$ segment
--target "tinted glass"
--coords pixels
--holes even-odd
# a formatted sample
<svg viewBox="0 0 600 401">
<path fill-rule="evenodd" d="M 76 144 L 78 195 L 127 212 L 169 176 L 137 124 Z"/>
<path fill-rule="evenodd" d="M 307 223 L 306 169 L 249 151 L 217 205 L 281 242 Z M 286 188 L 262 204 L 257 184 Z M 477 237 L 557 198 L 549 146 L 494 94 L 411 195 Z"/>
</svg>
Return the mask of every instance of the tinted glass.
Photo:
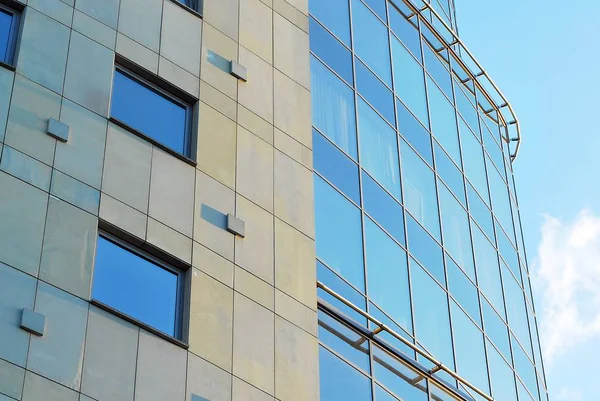
<svg viewBox="0 0 600 401">
<path fill-rule="evenodd" d="M 355 109 L 354 92 L 319 61 L 311 56 L 311 77 L 312 113 L 313 125 L 323 133 L 344 151 L 356 160 L 357 154 L 357 146 L 355 116 Z"/>
<path fill-rule="evenodd" d="M 455 92 L 454 90 L 456 106 L 459 112 L 462 116 L 470 128 L 474 133 L 479 134 L 478 115 L 476 110 L 472 103 L 469 99 L 465 91 L 467 91 L 463 86 L 455 82 Z M 461 129 L 461 134 L 463 133 Z"/>
<path fill-rule="evenodd" d="M 398 98 L 396 100 L 398 115 L 398 125 L 400 133 L 407 141 L 419 154 L 426 161 L 432 166 L 433 164 L 431 141 L 431 136 L 426 129 L 403 104 Z"/>
<path fill-rule="evenodd" d="M 507 233 L 513 233 L 509 234 L 514 238 L 513 223 L 507 186 L 496 169 L 491 163 L 489 158 L 486 158 L 488 169 L 488 176 L 494 214 L 498 219 Z"/>
<path fill-rule="evenodd" d="M 13 17 L 12 15 L 7 13 L 0 10 L 0 61 L 4 62 L 8 62 L 9 51 L 10 41 L 11 37 L 10 36 Z"/>
<path fill-rule="evenodd" d="M 325 285 L 351 302 L 356 306 L 366 311 L 366 298 L 357 291 L 335 273 L 317 260 L 317 279 Z M 324 291 L 318 288 L 318 296 L 358 322 L 362 322 L 366 325 L 366 319 L 359 314 Z"/>
<path fill-rule="evenodd" d="M 457 370 L 462 376 L 485 392 L 489 392 L 489 386 L 483 334 L 480 330 L 453 301 L 451 305 L 454 345 L 455 349 Z"/>
<path fill-rule="evenodd" d="M 420 36 L 417 28 L 412 23 L 407 20 L 403 14 L 390 4 L 389 8 L 390 16 L 390 26 L 392 30 L 400 39 L 404 44 L 417 59 L 421 61 L 421 47 Z"/>
<path fill-rule="evenodd" d="M 488 204 L 489 201 L 487 183 L 485 171 L 485 165 L 482 146 L 468 129 L 461 129 L 461 140 L 463 155 L 463 164 L 465 174 L 469 180 L 482 197 Z"/>
<path fill-rule="evenodd" d="M 491 212 L 476 192 L 471 185 L 467 185 L 468 203 L 469 207 L 469 211 L 471 215 L 475 220 L 478 225 L 482 228 L 489 239 L 493 241 L 495 237 L 494 232 L 494 225 Z"/>
<path fill-rule="evenodd" d="M 394 102 L 394 97 L 392 93 L 362 62 L 357 59 L 355 62 L 356 70 L 357 90 L 391 125 L 395 125 Z"/>
<path fill-rule="evenodd" d="M 455 162 L 460 165 L 460 149 L 455 110 L 452 105 L 436 85 L 429 79 L 428 84 L 429 100 L 431 124 L 431 129 L 433 134 Z"/>
<path fill-rule="evenodd" d="M 328 184 L 320 178 L 315 175 L 315 211 L 317 256 L 328 265 L 360 290 L 364 292 L 364 276 L 362 246 L 361 214 L 359 210 Z"/>
<path fill-rule="evenodd" d="M 427 401 L 427 383 L 423 380 L 419 380 L 419 375 L 379 348 L 374 347 L 373 351 L 374 367 L 374 376 L 377 381 L 381 383 L 398 397 L 403 400 L 418 401 Z M 382 389 L 377 387 L 376 392 L 377 397 L 383 397 L 384 401 L 390 399 L 388 394 Z"/>
<path fill-rule="evenodd" d="M 408 247 L 409 251 L 414 258 L 422 265 L 444 286 L 446 282 L 443 261 L 443 256 L 441 247 L 436 242 L 410 215 L 407 219 Z"/>
<path fill-rule="evenodd" d="M 354 364 L 366 372 L 370 372 L 369 349 L 369 341 L 363 341 L 364 337 L 361 336 L 324 312 L 319 312 L 319 321 L 318 336 L 320 341 Z"/>
<path fill-rule="evenodd" d="M 436 143 L 435 145 L 436 171 L 455 196 L 460 200 L 466 208 L 465 189 L 463 175 L 458 167 L 453 163 L 448 155 L 444 152 L 440 146 Z"/>
<path fill-rule="evenodd" d="M 164 96 L 138 81 L 119 71 L 115 71 L 114 77 L 111 110 L 111 116 L 121 121 L 161 144 L 166 146 L 181 154 L 189 155 L 187 120 L 187 108 Z"/>
<path fill-rule="evenodd" d="M 404 195 L 404 204 L 408 211 L 434 236 L 438 239 L 440 230 L 435 180 L 434 173 L 427 165 L 410 147 L 402 142 L 401 147 Z"/>
<path fill-rule="evenodd" d="M 362 177 L 363 193 L 364 207 L 367 213 L 377 221 L 381 225 L 398 241 L 402 244 L 405 245 L 404 223 L 403 210 L 401 206 L 378 184 L 366 173 L 363 170 Z"/>
<path fill-rule="evenodd" d="M 449 71 L 447 69 L 449 66 L 436 55 L 429 45 L 424 45 L 423 49 L 424 51 L 425 65 L 426 69 L 438 85 L 444 92 L 449 99 L 453 100 L 452 83 Z"/>
<path fill-rule="evenodd" d="M 367 5 L 384 21 L 387 21 L 386 12 L 386 0 L 364 0 Z"/>
<path fill-rule="evenodd" d="M 481 325 L 481 319 L 478 294 L 477 289 L 473 283 L 459 268 L 450 258 L 446 258 L 446 262 L 448 278 L 448 288 L 452 296 L 469 315 L 474 321 Z"/>
<path fill-rule="evenodd" d="M 515 370 L 535 400 L 539 399 L 536 374 L 535 375 L 535 370 L 530 360 L 522 349 L 511 336 L 513 354 Z"/>
<path fill-rule="evenodd" d="M 497 252 L 479 229 L 473 228 L 473 240 L 477 273 L 478 281 L 479 286 L 488 299 L 500 314 L 505 315 L 503 294 Z"/>
<path fill-rule="evenodd" d="M 355 52 L 383 81 L 391 87 L 391 70 L 388 37 L 388 28 L 359 0 L 352 0 L 352 7 L 353 29 Z"/>
<path fill-rule="evenodd" d="M 350 51 L 345 47 L 315 20 L 310 17 L 310 50 L 314 53 L 337 73 L 347 82 L 352 85 L 353 84 L 352 57 Z"/>
<path fill-rule="evenodd" d="M 310 13 L 314 16 L 321 22 L 349 47 L 350 45 L 350 31 L 349 4 L 348 0 L 329 0 L 325 1 L 321 0 L 309 0 L 309 7 Z"/>
<path fill-rule="evenodd" d="M 493 399 L 505 401 L 516 401 L 517 397 L 516 398 L 515 378 L 512 370 L 506 362 L 494 348 L 488 344 L 487 346 L 488 354 L 488 361 L 490 374 Z"/>
<path fill-rule="evenodd" d="M 160 331 L 172 336 L 176 336 L 176 317 L 178 276 L 100 236 L 97 243 L 92 298 Z"/>
<path fill-rule="evenodd" d="M 509 325 L 511 329 L 516 336 L 523 347 L 528 353 L 532 357 L 531 341 L 529 331 L 529 326 L 527 318 L 527 312 L 525 302 L 524 294 L 520 287 L 506 267 L 505 266 L 502 273 L 503 275 L 504 290 L 506 295 L 506 305 Z"/>
<path fill-rule="evenodd" d="M 394 74 L 395 90 L 399 95 L 402 100 L 408 107 L 420 120 L 426 124 L 428 120 L 424 78 L 424 73 L 422 68 L 406 49 L 396 38 L 392 38 L 392 51 L 394 63 Z"/>
<path fill-rule="evenodd" d="M 448 304 L 448 298 L 445 291 L 422 269 L 412 262 L 410 266 L 412 287 L 415 328 L 415 334 L 419 341 L 430 353 L 449 367 L 454 367 L 454 363 L 451 338 Z"/>
<path fill-rule="evenodd" d="M 398 199 L 401 199 L 400 178 L 398 157 L 397 136 L 395 131 L 378 115 L 374 112 L 372 108 L 363 101 L 359 99 L 358 110 L 361 155 L 361 165 L 394 196 Z"/>
<path fill-rule="evenodd" d="M 354 163 L 351 159 L 344 154 L 313 128 L 313 153 L 314 169 L 321 174 L 354 201 L 360 205 L 360 195 L 358 175 L 358 165 Z"/>
<path fill-rule="evenodd" d="M 475 270 L 474 266 L 468 215 L 466 211 L 448 189 L 442 184 L 438 186 L 440 200 L 440 204 L 442 220 L 444 246 L 457 263 L 467 272 L 472 279 L 475 279 Z"/>
<path fill-rule="evenodd" d="M 485 331 L 488 336 L 508 361 L 510 358 L 510 349 L 507 325 L 505 324 L 485 299 L 482 299 L 482 305 Z"/>
<path fill-rule="evenodd" d="M 375 224 L 368 217 L 365 221 L 365 246 L 368 276 L 369 298 L 381 307 L 396 321 L 408 330 L 412 328 L 411 319 L 410 300 L 406 252 Z"/>
<path fill-rule="evenodd" d="M 202 10 L 202 0 L 177 0 L 181 3 L 187 6 L 196 11 L 201 12 Z"/>
<path fill-rule="evenodd" d="M 371 401 L 371 382 L 367 377 L 322 347 L 319 348 L 320 386 L 320 397 L 321 401 Z"/>
</svg>

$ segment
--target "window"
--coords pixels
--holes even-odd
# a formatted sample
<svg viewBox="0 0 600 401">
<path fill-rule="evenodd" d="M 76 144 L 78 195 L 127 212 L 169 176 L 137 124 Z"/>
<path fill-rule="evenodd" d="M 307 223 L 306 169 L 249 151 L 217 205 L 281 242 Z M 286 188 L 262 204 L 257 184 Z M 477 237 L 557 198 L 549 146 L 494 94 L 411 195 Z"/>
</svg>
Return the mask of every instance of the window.
<svg viewBox="0 0 600 401">
<path fill-rule="evenodd" d="M 14 59 L 16 45 L 19 26 L 20 14 L 13 10 L 0 4 L 0 62 L 7 64 L 12 64 Z"/>
<path fill-rule="evenodd" d="M 108 236 L 98 236 L 92 293 L 93 300 L 124 315 L 151 327 L 157 331 L 176 338 L 181 339 L 182 319 L 181 309 L 183 297 L 182 291 L 184 278 L 183 271 L 169 266 L 145 253 Z"/>
<path fill-rule="evenodd" d="M 191 126 L 192 108 L 191 104 L 175 97 L 129 72 L 118 67 L 114 75 L 111 111 L 111 118 L 142 134 L 158 144 L 186 157 L 190 157 L 191 143 Z"/>
<path fill-rule="evenodd" d="M 203 0 L 175 0 L 178 2 L 199 13 L 202 13 L 203 5 Z"/>
</svg>

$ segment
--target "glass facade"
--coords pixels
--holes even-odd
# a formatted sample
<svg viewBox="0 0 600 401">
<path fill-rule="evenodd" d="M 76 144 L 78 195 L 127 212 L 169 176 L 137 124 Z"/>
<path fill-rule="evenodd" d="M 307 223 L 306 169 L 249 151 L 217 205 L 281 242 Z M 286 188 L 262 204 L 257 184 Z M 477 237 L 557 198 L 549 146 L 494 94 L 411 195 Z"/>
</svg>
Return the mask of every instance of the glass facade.
<svg viewBox="0 0 600 401">
<path fill-rule="evenodd" d="M 444 34 L 455 27 L 453 1 L 432 0 L 426 8 L 419 0 L 313 0 L 309 1 L 315 189 L 317 268 L 318 281 L 396 332 L 416 348 L 424 350 L 483 393 L 500 401 L 546 401 L 547 394 L 528 271 L 525 257 L 511 163 L 513 156 L 508 141 L 508 127 L 500 111 L 481 85 L 471 78 L 453 43 L 447 44 Z M 426 366 L 431 361 L 385 332 L 369 340 L 336 312 L 373 331 L 372 322 L 325 291 L 320 290 L 321 400 L 439 400 L 484 397 L 443 371 L 424 376 L 413 364 Z"/>
</svg>

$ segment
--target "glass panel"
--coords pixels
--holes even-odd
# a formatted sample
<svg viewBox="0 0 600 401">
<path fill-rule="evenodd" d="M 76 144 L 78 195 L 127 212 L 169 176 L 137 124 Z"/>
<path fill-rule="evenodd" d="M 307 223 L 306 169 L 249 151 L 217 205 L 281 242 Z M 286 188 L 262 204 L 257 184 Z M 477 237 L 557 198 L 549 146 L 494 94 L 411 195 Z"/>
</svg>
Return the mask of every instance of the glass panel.
<svg viewBox="0 0 600 401">
<path fill-rule="evenodd" d="M 360 204 L 360 192 L 358 174 L 358 166 L 349 158 L 333 145 L 319 133 L 313 129 L 313 151 L 314 169 L 322 175 L 350 198 L 358 204 Z"/>
<path fill-rule="evenodd" d="M 517 401 L 514 375 L 512 370 L 496 350 L 488 342 L 487 346 L 488 354 L 488 361 L 490 372 L 490 374 L 493 399 L 505 401 Z"/>
<path fill-rule="evenodd" d="M 368 373 L 370 372 L 369 342 L 357 333 L 324 312 L 319 312 L 319 320 L 318 337 L 320 342 L 326 345 L 355 365 Z"/>
<path fill-rule="evenodd" d="M 171 272 L 139 256 L 100 236 L 97 243 L 92 298 L 171 336 L 176 336 L 176 320 L 178 275 Z"/>
<path fill-rule="evenodd" d="M 187 108 L 175 102 L 127 75 L 119 71 L 115 71 L 114 76 L 111 111 L 111 116 L 121 121 L 160 143 L 180 153 L 188 155 L 189 151 L 187 144 L 188 135 L 187 122 Z"/>
<path fill-rule="evenodd" d="M 431 123 L 431 131 L 435 137 L 456 163 L 460 165 L 460 148 L 458 135 L 455 109 L 444 95 L 431 79 L 428 79 L 428 88 Z"/>
<path fill-rule="evenodd" d="M 521 347 L 516 343 L 515 338 L 511 336 L 512 347 L 514 360 L 515 370 L 520 378 L 522 379 L 529 392 L 533 395 L 535 400 L 539 400 L 539 396 L 537 384 L 537 380 L 534 367 Z"/>
<path fill-rule="evenodd" d="M 399 334 L 412 343 L 414 343 L 412 336 L 412 322 L 410 322 L 411 328 L 408 332 L 406 327 L 401 327 L 373 303 L 370 303 L 369 313 L 381 322 L 385 324 L 394 331 Z M 415 358 L 415 351 L 397 338 L 386 332 L 383 331 L 376 335 L 380 339 L 385 341 L 399 351 L 413 359 Z M 371 322 L 371 326 L 373 329 L 373 325 Z"/>
<path fill-rule="evenodd" d="M 500 273 L 497 253 L 495 249 L 485 237 L 481 231 L 477 228 L 473 228 L 473 240 L 477 273 L 479 287 L 501 315 L 505 316 L 504 304 Z"/>
<path fill-rule="evenodd" d="M 436 171 L 455 196 L 460 200 L 466 208 L 465 188 L 463 175 L 458 167 L 452 162 L 450 158 L 436 142 L 435 145 Z"/>
<path fill-rule="evenodd" d="M 438 56 L 434 52 L 428 44 L 423 46 L 425 62 L 425 68 L 444 92 L 448 98 L 452 101 L 453 97 L 451 76 L 447 68 Z"/>
<path fill-rule="evenodd" d="M 492 218 L 492 213 L 481 199 L 477 193 L 470 184 L 466 186 L 467 188 L 469 211 L 471 215 L 474 219 L 477 224 L 482 228 L 489 239 L 493 241 L 495 237 L 494 234 L 494 224 Z"/>
<path fill-rule="evenodd" d="M 396 38 L 392 38 L 392 49 L 394 68 L 394 74 L 395 90 L 402 100 L 415 115 L 423 122 L 427 125 L 428 118 L 423 69 L 419 63 L 412 57 L 410 53 Z"/>
<path fill-rule="evenodd" d="M 378 347 L 373 347 L 374 375 L 375 379 L 403 400 L 418 401 L 427 401 L 427 384 L 425 380 L 419 380 L 416 384 L 410 383 L 420 376 L 417 373 Z M 384 396 L 383 389 L 376 389 L 376 396 Z"/>
<path fill-rule="evenodd" d="M 497 217 L 507 233 L 514 238 L 514 234 L 513 223 L 507 186 L 500 176 L 498 172 L 491 162 L 489 158 L 486 158 L 488 169 L 488 175 L 494 215 Z"/>
<path fill-rule="evenodd" d="M 8 62 L 9 48 L 11 44 L 10 41 L 10 36 L 13 17 L 12 15 L 1 10 L 0 11 L 0 61 L 4 62 Z"/>
<path fill-rule="evenodd" d="M 400 132 L 402 135 L 408 142 L 419 154 L 426 161 L 433 167 L 432 149 L 431 146 L 431 136 L 427 130 L 404 105 L 397 97 L 396 101 L 398 113 L 398 124 Z"/>
<path fill-rule="evenodd" d="M 466 311 L 472 319 L 481 325 L 481 319 L 479 303 L 478 292 L 476 287 L 451 259 L 447 258 L 446 262 L 448 278 L 448 285 L 450 293 Z"/>
<path fill-rule="evenodd" d="M 435 238 L 439 239 L 440 235 L 440 229 L 434 172 L 427 165 L 411 148 L 402 142 L 401 147 L 402 167 L 404 191 L 404 204 L 407 209 Z"/>
<path fill-rule="evenodd" d="M 508 330 L 506 325 L 500 318 L 486 300 L 482 299 L 482 303 L 484 323 L 485 332 L 507 360 L 511 360 L 510 346 L 509 343 Z"/>
<path fill-rule="evenodd" d="M 366 4 L 368 4 L 371 9 L 384 21 L 387 21 L 386 12 L 386 0 L 364 0 Z"/>
<path fill-rule="evenodd" d="M 406 252 L 375 224 L 370 219 L 365 218 L 365 245 L 369 292 L 369 299 L 377 304 L 397 322 L 410 331 L 412 330 L 407 260 Z"/>
<path fill-rule="evenodd" d="M 323 347 L 319 347 L 320 379 L 320 401 L 371 401 L 372 397 L 371 388 L 371 381 L 364 375 L 334 355 Z"/>
<path fill-rule="evenodd" d="M 356 70 L 357 90 L 391 125 L 395 125 L 394 102 L 394 97 L 391 91 L 360 61 L 356 58 L 355 62 Z"/>
<path fill-rule="evenodd" d="M 390 127 L 363 101 L 359 100 L 358 108 L 359 114 L 359 124 L 361 155 L 361 165 L 393 195 L 401 200 L 400 179 L 399 172 L 397 138 L 396 132 Z"/>
<path fill-rule="evenodd" d="M 314 53 L 337 73 L 352 86 L 353 82 L 352 59 L 351 52 L 345 47 L 325 29 L 313 18 L 310 18 L 310 50 Z"/>
<path fill-rule="evenodd" d="M 508 239 L 504 231 L 500 227 L 499 225 L 496 225 L 496 234 L 498 245 L 499 250 L 501 255 L 519 282 L 521 281 L 521 276 L 520 271 L 517 251 L 516 250 Z"/>
<path fill-rule="evenodd" d="M 352 0 L 352 14 L 353 24 L 354 46 L 355 53 L 391 88 L 391 72 L 390 57 L 388 37 L 388 28 L 359 0 Z"/>
<path fill-rule="evenodd" d="M 464 119 L 466 123 L 465 130 L 467 124 L 473 132 L 477 134 L 476 136 L 479 136 L 479 130 L 478 115 L 476 109 L 468 98 L 464 91 L 469 91 L 461 85 L 455 82 L 455 100 L 457 109 Z M 461 134 L 463 134 L 463 130 L 461 128 Z"/>
<path fill-rule="evenodd" d="M 316 243 L 317 257 L 359 289 L 364 292 L 364 276 L 362 246 L 361 213 L 358 208 L 353 205 L 327 183 L 315 175 L 315 201 Z"/>
<path fill-rule="evenodd" d="M 351 89 L 326 68 L 317 58 L 311 57 L 311 77 L 312 113 L 313 125 L 323 133 L 344 151 L 356 160 L 357 156 L 357 148 L 354 93 Z"/>
<path fill-rule="evenodd" d="M 460 137 L 462 146 L 464 171 L 466 176 L 489 206 L 489 199 L 485 169 L 485 164 L 483 154 L 483 149 L 481 145 L 478 141 L 467 128 L 461 128 L 461 136 Z M 461 127 L 463 123 L 461 119 Z"/>
<path fill-rule="evenodd" d="M 403 208 L 366 173 L 363 170 L 362 175 L 363 194 L 364 206 L 367 213 L 372 217 L 388 231 L 396 240 L 405 245 L 404 223 Z"/>
<path fill-rule="evenodd" d="M 339 276 L 320 262 L 317 260 L 317 279 L 326 286 L 354 304 L 356 306 L 366 311 L 366 298 L 353 288 Z M 318 288 L 318 296 L 323 299 L 328 303 L 356 321 L 366 325 L 366 320 L 364 317 L 324 291 Z"/>
<path fill-rule="evenodd" d="M 325 1 L 321 0 L 309 0 L 309 12 L 321 22 L 348 46 L 350 47 L 351 43 L 350 38 L 350 21 L 349 4 L 348 0 L 329 0 Z"/>
<path fill-rule="evenodd" d="M 506 267 L 505 266 L 502 273 L 503 275 L 504 290 L 506 295 L 506 303 L 509 326 L 518 339 L 521 344 L 530 356 L 532 357 L 531 341 L 529 331 L 529 324 L 527 318 L 527 312 L 525 304 L 524 294 L 520 287 Z"/>
<path fill-rule="evenodd" d="M 487 367 L 483 334 L 479 329 L 456 304 L 452 302 L 451 305 L 454 344 L 456 357 L 457 372 L 481 390 L 487 393 L 489 392 L 489 384 L 487 371 Z"/>
<path fill-rule="evenodd" d="M 454 363 L 450 330 L 450 326 L 447 294 L 426 272 L 414 263 L 410 263 L 415 326 L 415 334 L 417 339 L 430 353 L 449 367 L 453 369 Z"/>
<path fill-rule="evenodd" d="M 449 253 L 471 278 L 475 280 L 475 270 L 473 262 L 473 254 L 471 244 L 471 239 L 468 214 L 456 199 L 446 187 L 442 184 L 438 186 L 440 200 L 440 204 L 442 220 L 444 246 Z"/>
<path fill-rule="evenodd" d="M 444 286 L 446 282 L 444 269 L 442 249 L 439 245 L 412 217 L 407 216 L 407 227 L 409 251 L 415 258 L 419 262 Z"/>
<path fill-rule="evenodd" d="M 389 6 L 390 18 L 390 27 L 393 31 L 416 58 L 420 61 L 422 61 L 420 36 L 417 28 L 405 18 L 403 14 L 390 4 Z"/>
</svg>

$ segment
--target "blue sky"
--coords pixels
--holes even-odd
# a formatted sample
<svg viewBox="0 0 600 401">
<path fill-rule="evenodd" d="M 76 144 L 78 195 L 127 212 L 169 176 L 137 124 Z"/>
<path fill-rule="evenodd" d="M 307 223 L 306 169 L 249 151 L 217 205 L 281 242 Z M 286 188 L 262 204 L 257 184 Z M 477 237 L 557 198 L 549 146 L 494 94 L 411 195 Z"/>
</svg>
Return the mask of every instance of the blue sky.
<svg viewBox="0 0 600 401">
<path fill-rule="evenodd" d="M 600 394 L 593 362 L 600 357 L 600 179 L 600 135 L 597 121 L 600 114 L 600 3 L 596 0 L 569 1 L 559 0 L 456 0 L 459 33 L 463 41 L 488 72 L 514 107 L 520 120 L 523 139 L 521 152 L 514 166 L 529 263 L 533 273 L 537 312 L 540 316 L 548 382 L 552 401 L 598 400 Z"/>
</svg>

